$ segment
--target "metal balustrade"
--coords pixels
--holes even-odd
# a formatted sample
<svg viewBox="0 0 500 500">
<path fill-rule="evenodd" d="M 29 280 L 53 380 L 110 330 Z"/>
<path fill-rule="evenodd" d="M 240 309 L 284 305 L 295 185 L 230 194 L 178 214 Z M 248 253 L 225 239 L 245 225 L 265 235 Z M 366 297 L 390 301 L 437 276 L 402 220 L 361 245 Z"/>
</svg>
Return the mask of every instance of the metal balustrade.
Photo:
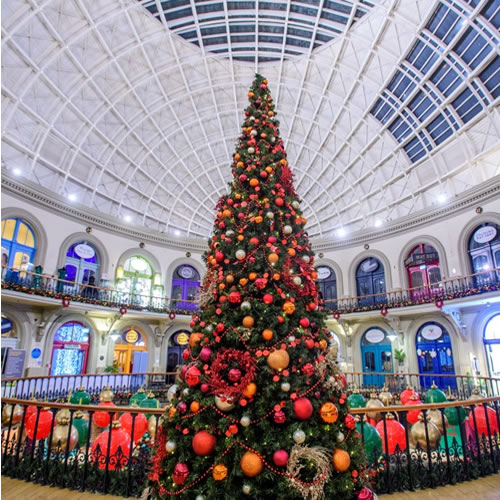
<svg viewBox="0 0 500 500">
<path fill-rule="evenodd" d="M 111 288 L 96 286 L 59 279 L 49 275 L 2 266 L 2 288 L 31 295 L 58 299 L 69 305 L 74 302 L 114 308 L 172 314 L 183 314 L 190 315 L 198 309 L 197 300 L 177 299 L 152 295 L 142 295 Z M 393 290 L 376 294 L 324 300 L 321 305 L 335 315 L 377 310 L 385 311 L 389 309 L 414 306 L 423 304 L 434 303 L 440 308 L 446 301 L 483 294 L 500 290 L 500 267 L 484 272 L 450 278 L 431 285 L 405 289 Z"/>
</svg>

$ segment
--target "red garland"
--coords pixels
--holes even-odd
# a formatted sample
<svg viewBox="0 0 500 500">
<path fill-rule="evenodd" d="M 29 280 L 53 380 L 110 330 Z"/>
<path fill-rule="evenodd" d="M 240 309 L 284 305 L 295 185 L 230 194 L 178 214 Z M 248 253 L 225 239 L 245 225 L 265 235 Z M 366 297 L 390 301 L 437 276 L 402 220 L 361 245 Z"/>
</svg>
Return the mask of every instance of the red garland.
<svg viewBox="0 0 500 500">
<path fill-rule="evenodd" d="M 152 471 L 149 475 L 149 479 L 152 481 L 157 481 L 161 488 L 163 487 L 160 483 L 160 476 L 164 473 L 164 469 L 162 466 L 162 462 L 166 456 L 166 451 L 165 444 L 166 446 L 167 437 L 165 432 L 162 426 L 160 424 L 157 431 L 157 440 L 156 438 L 157 446 L 156 451 L 153 458 Z"/>
<path fill-rule="evenodd" d="M 211 366 L 211 374 L 208 383 L 212 394 L 218 394 L 230 397 L 239 397 L 243 391 L 254 378 L 256 371 L 256 364 L 254 359 L 250 353 L 231 348 L 220 350 Z M 241 370 L 242 376 L 238 384 L 226 381 L 224 372 L 234 364 Z"/>
</svg>

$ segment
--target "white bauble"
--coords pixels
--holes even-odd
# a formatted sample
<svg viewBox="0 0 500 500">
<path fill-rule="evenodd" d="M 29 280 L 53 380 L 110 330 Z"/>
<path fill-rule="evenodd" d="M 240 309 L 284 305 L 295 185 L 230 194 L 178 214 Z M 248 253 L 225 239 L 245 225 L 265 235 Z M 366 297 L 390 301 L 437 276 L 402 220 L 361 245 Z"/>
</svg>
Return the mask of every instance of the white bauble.
<svg viewBox="0 0 500 500">
<path fill-rule="evenodd" d="M 302 255 L 302 259 L 304 263 L 309 263 L 310 261 L 310 257 L 308 255 L 304 255 L 303 257 Z"/>
<path fill-rule="evenodd" d="M 244 484 L 242 488 L 242 492 L 246 495 L 250 495 L 251 491 L 251 486 L 247 484 Z"/>
<path fill-rule="evenodd" d="M 292 207 L 295 209 L 298 209 L 300 205 L 300 203 L 296 200 L 295 199 L 292 203 Z"/>
<path fill-rule="evenodd" d="M 249 119 L 250 121 L 254 121 L 256 119 L 255 116 L 250 116 Z"/>
<path fill-rule="evenodd" d="M 176 384 L 174 384 L 168 389 L 167 394 L 167 399 L 170 403 L 172 400 L 175 396 L 177 392 L 178 388 Z"/>
<path fill-rule="evenodd" d="M 234 235 L 236 233 L 232 230 L 229 230 L 225 233 L 226 237 L 230 237 Z"/>
<path fill-rule="evenodd" d="M 240 306 L 241 309 L 244 310 L 249 310 L 251 309 L 251 305 L 250 302 L 246 301 L 243 301 Z"/>
<path fill-rule="evenodd" d="M 229 411 L 233 409 L 234 408 L 234 404 L 233 400 L 227 397 L 224 397 L 224 401 L 223 402 L 222 397 L 216 395 L 215 398 L 215 403 L 218 409 L 222 411 Z"/>
<path fill-rule="evenodd" d="M 285 225 L 283 228 L 283 230 L 284 234 L 288 235 L 292 233 L 293 230 L 291 226 L 289 225 Z"/>
<path fill-rule="evenodd" d="M 298 286 L 300 286 L 302 283 L 302 281 L 300 277 L 299 276 L 295 276 L 293 279 L 294 284 Z"/>
<path fill-rule="evenodd" d="M 272 212 L 268 212 L 267 211 L 266 216 L 269 219 L 273 219 L 274 217 L 274 213 Z"/>
<path fill-rule="evenodd" d="M 291 388 L 290 383 L 286 382 L 283 382 L 281 385 L 281 390 L 284 392 L 288 392 L 290 389 Z"/>
<path fill-rule="evenodd" d="M 250 425 L 251 421 L 249 417 L 245 415 L 244 417 L 243 415 L 240 421 L 240 422 L 243 427 L 248 427 Z"/>
<path fill-rule="evenodd" d="M 293 335 L 288 338 L 288 339 L 290 343 L 295 341 L 295 337 Z"/>
<path fill-rule="evenodd" d="M 205 500 L 205 497 L 201 495 L 197 495 L 195 498 L 195 500 Z"/>
<path fill-rule="evenodd" d="M 212 333 L 213 329 L 213 325 L 209 324 L 210 325 L 207 325 L 204 329 L 205 332 L 209 334 Z"/>
<path fill-rule="evenodd" d="M 183 394 L 187 396 L 189 393 L 189 388 L 185 388 L 184 390 L 183 388 Z"/>
<path fill-rule="evenodd" d="M 175 452 L 176 448 L 176 444 L 174 441 L 168 440 L 165 446 L 167 452 L 170 453 Z"/>
<path fill-rule="evenodd" d="M 296 430 L 293 435 L 293 438 L 296 443 L 299 444 L 303 443 L 305 441 L 306 437 L 305 433 L 301 430 Z"/>
<path fill-rule="evenodd" d="M 257 131 L 258 130 L 252 129 L 250 133 L 251 136 L 255 136 L 257 135 Z"/>
<path fill-rule="evenodd" d="M 339 431 L 336 436 L 336 439 L 338 443 L 340 443 L 344 441 L 345 437 L 345 435 L 341 432 Z"/>
<path fill-rule="evenodd" d="M 246 255 L 246 252 L 244 250 L 240 249 L 238 250 L 237 250 L 235 255 L 238 260 L 242 260 L 245 259 Z"/>
<path fill-rule="evenodd" d="M 250 146 L 247 150 L 249 154 L 251 154 L 255 153 L 255 148 L 251 147 Z"/>
<path fill-rule="evenodd" d="M 276 139 L 274 136 L 271 138 L 271 142 L 274 143 L 275 143 Z"/>
</svg>

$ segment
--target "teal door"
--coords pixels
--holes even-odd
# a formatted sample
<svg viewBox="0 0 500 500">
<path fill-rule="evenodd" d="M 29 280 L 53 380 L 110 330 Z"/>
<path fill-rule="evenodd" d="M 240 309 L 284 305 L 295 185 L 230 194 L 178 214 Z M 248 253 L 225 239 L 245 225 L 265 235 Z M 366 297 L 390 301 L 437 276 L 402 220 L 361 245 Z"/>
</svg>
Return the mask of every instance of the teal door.
<svg viewBox="0 0 500 500">
<path fill-rule="evenodd" d="M 363 369 L 363 385 L 373 387 L 383 387 L 386 381 L 385 373 L 389 374 L 393 374 L 393 369 L 392 346 L 384 331 L 378 328 L 370 328 L 364 335 L 361 342 L 361 354 Z"/>
</svg>

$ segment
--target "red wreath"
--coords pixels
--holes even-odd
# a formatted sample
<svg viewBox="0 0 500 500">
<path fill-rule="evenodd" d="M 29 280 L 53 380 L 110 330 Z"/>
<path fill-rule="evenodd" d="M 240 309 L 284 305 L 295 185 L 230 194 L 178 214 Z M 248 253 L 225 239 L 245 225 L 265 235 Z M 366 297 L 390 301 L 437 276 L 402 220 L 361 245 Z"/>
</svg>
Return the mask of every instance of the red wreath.
<svg viewBox="0 0 500 500">
<path fill-rule="evenodd" d="M 388 309 L 385 305 L 380 311 L 381 315 L 384 317 L 386 317 L 388 313 Z"/>
<path fill-rule="evenodd" d="M 120 308 L 120 314 L 124 315 L 128 312 L 127 311 L 126 307 L 121 306 L 123 307 Z"/>
<path fill-rule="evenodd" d="M 171 311 L 169 314 L 169 318 L 170 320 L 174 320 L 176 317 L 176 316 L 175 312 Z"/>
<path fill-rule="evenodd" d="M 67 297 L 63 297 L 62 299 L 62 303 L 63 307 L 67 308 L 68 306 L 69 308 L 70 303 L 70 299 Z"/>
<path fill-rule="evenodd" d="M 436 298 L 435 300 L 435 304 L 438 309 L 442 309 L 442 308 L 444 304 L 443 300 L 440 298 Z"/>
<path fill-rule="evenodd" d="M 256 366 L 254 358 L 249 352 L 228 348 L 218 353 L 211 367 L 211 374 L 208 383 L 212 394 L 222 394 L 227 397 L 234 398 L 240 396 L 243 391 L 255 377 L 256 370 Z M 230 368 L 237 368 L 243 373 L 238 383 L 226 381 L 227 373 Z"/>
<path fill-rule="evenodd" d="M 336 321 L 337 320 L 340 318 L 340 313 L 338 311 L 334 311 L 336 312 L 333 312 L 333 317 Z"/>
</svg>

